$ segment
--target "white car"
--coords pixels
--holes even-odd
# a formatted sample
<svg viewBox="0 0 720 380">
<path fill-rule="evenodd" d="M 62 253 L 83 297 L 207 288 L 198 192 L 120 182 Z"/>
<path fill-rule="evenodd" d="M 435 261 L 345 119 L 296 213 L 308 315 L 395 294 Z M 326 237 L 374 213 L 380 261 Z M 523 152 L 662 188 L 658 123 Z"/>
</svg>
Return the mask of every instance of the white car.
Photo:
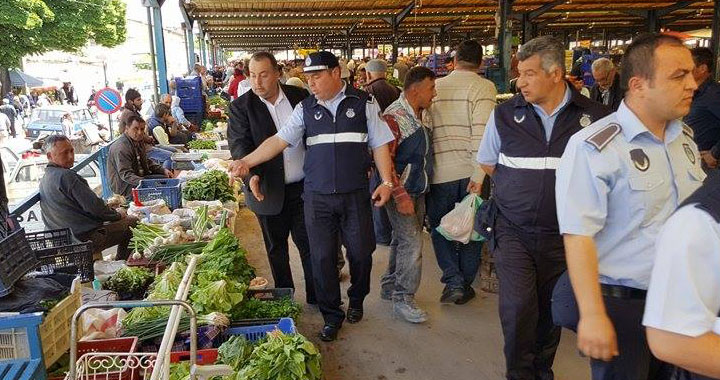
<svg viewBox="0 0 720 380">
<path fill-rule="evenodd" d="M 44 174 L 48 162 L 45 155 L 22 158 L 6 147 L 0 147 L 0 152 L 2 159 L 6 190 L 9 202 L 9 209 L 12 210 L 39 189 L 39 183 Z M 41 216 L 40 204 L 38 202 L 17 218 L 26 231 L 37 231 L 45 229 Z M 92 162 L 80 170 L 79 174 L 85 179 L 96 194 L 100 195 L 102 191 L 102 181 L 99 168 L 95 162 Z M 84 159 L 88 155 L 76 155 L 76 164 Z"/>
</svg>

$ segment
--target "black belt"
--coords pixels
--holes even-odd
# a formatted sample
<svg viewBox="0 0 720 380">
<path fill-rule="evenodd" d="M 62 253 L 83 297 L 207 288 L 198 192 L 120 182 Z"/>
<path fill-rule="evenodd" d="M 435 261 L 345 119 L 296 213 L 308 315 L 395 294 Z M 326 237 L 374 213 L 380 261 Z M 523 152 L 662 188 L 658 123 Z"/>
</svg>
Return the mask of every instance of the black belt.
<svg viewBox="0 0 720 380">
<path fill-rule="evenodd" d="M 645 300 L 647 292 L 646 290 L 617 285 L 613 285 L 601 284 L 601 291 L 603 296 L 624 299 L 630 299 Z"/>
</svg>

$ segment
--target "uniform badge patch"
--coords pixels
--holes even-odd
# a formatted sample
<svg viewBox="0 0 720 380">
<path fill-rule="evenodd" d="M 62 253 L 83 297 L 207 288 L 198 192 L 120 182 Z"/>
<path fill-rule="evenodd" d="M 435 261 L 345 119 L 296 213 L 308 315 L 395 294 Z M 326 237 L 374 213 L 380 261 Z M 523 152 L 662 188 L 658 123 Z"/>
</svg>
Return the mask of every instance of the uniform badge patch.
<svg viewBox="0 0 720 380">
<path fill-rule="evenodd" d="M 649 169 L 650 165 L 649 157 L 647 155 L 642 149 L 634 149 L 630 151 L 630 157 L 634 164 L 637 169 L 643 172 L 647 171 Z"/>
<path fill-rule="evenodd" d="M 346 116 L 349 118 L 354 118 L 356 114 L 353 108 L 348 108 L 346 112 Z"/>
<path fill-rule="evenodd" d="M 583 128 L 587 127 L 592 124 L 592 121 L 590 115 L 586 114 L 583 114 L 580 119 L 579 122 L 579 123 Z"/>
<path fill-rule="evenodd" d="M 310 66 L 312 62 L 312 59 L 309 57 L 308 56 L 305 60 L 305 64 L 306 66 Z"/>
<path fill-rule="evenodd" d="M 316 113 L 314 115 L 315 120 L 320 120 L 322 117 L 323 116 L 321 111 L 316 111 Z"/>
<path fill-rule="evenodd" d="M 516 112 L 514 115 L 514 121 L 517 123 L 521 123 L 525 121 L 526 117 L 525 113 L 523 112 Z"/>
<path fill-rule="evenodd" d="M 690 144 L 683 144 L 683 147 L 686 154 L 690 162 L 694 165 L 696 162 L 696 157 L 693 151 L 689 145 Z"/>
</svg>

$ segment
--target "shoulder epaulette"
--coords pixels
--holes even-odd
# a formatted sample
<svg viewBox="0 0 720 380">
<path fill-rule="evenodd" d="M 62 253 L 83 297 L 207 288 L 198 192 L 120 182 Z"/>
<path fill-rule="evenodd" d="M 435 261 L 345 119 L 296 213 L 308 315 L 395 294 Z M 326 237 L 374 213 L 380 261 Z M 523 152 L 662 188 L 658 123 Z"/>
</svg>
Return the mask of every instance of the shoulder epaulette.
<svg viewBox="0 0 720 380">
<path fill-rule="evenodd" d="M 610 142 L 615 137 L 621 132 L 621 125 L 613 123 L 606 126 L 588 137 L 585 141 L 594 146 L 598 151 L 602 151 Z"/>
<path fill-rule="evenodd" d="M 694 139 L 694 132 L 691 127 L 684 123 L 682 123 L 683 127 L 683 133 L 685 134 L 692 139 Z"/>
</svg>

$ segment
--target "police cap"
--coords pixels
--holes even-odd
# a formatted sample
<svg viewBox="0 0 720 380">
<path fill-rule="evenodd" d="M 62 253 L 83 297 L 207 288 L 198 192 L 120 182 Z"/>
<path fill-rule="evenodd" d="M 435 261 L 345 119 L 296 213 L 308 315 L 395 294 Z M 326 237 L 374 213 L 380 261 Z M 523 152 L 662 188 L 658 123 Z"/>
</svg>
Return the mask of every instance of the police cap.
<svg viewBox="0 0 720 380">
<path fill-rule="evenodd" d="M 304 66 L 304 72 L 320 71 L 321 70 L 331 69 L 339 66 L 339 62 L 336 56 L 330 52 L 326 51 L 322 51 L 309 54 L 305 61 Z"/>
</svg>

